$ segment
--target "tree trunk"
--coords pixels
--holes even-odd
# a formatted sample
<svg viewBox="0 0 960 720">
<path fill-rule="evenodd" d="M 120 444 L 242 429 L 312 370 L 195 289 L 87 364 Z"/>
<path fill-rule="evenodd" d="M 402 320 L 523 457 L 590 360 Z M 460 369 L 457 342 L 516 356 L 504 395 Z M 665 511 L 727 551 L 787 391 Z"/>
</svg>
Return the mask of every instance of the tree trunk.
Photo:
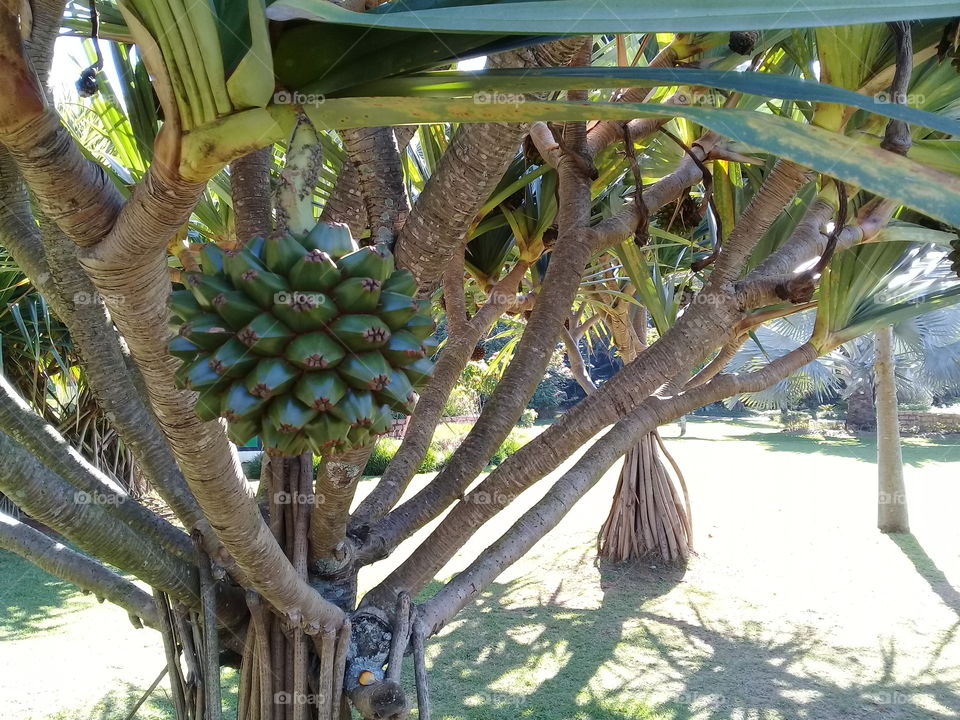
<svg viewBox="0 0 960 720">
<path fill-rule="evenodd" d="M 875 361 L 876 379 L 875 389 L 876 401 L 879 489 L 878 496 L 878 528 L 885 533 L 909 533 L 909 523 L 904 482 L 895 378 L 895 361 L 893 351 L 893 330 L 891 325 L 876 331 L 876 357 Z"/>
<path fill-rule="evenodd" d="M 846 425 L 847 431 L 853 433 L 862 431 L 871 432 L 877 430 L 877 415 L 873 395 L 873 389 L 862 383 L 848 398 Z"/>
</svg>

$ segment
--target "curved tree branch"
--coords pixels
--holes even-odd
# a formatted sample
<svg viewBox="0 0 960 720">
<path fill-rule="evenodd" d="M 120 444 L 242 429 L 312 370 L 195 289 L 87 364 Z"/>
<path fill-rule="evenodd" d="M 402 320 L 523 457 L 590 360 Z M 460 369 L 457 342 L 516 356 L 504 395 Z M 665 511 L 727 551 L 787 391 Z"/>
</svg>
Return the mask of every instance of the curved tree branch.
<svg viewBox="0 0 960 720">
<path fill-rule="evenodd" d="M 54 576 L 67 581 L 87 592 L 94 593 L 98 598 L 107 600 L 127 610 L 135 625 L 141 622 L 151 628 L 158 629 L 156 607 L 152 597 L 134 584 L 91 559 L 54 540 L 48 536 L 5 514 L 0 513 L 0 548 L 15 553 Z"/>
<path fill-rule="evenodd" d="M 188 604 L 196 604 L 198 596 L 198 581 L 196 569 L 152 543 L 109 512 L 105 506 L 109 496 L 102 499 L 78 490 L 48 468 L 9 436 L 0 431 L 0 452 L 5 460 L 0 466 L 0 490 L 34 518 L 66 537 L 91 554 L 125 571 L 130 572 L 154 587 L 160 588 Z"/>
<path fill-rule="evenodd" d="M 4 377 L 0 376 L 0 428 L 29 450 L 48 467 L 90 497 L 102 497 L 104 506 L 133 529 L 188 563 L 195 557 L 192 543 L 187 535 L 131 498 L 124 489 L 90 463 L 61 436 L 59 432 L 33 411 Z"/>
</svg>

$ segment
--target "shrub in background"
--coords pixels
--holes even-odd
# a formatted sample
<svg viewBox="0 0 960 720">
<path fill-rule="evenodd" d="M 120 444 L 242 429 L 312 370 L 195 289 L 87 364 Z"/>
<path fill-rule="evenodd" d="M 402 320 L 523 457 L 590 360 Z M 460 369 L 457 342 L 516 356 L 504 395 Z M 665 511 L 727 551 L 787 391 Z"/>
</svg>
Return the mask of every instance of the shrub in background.
<svg viewBox="0 0 960 720">
<path fill-rule="evenodd" d="M 245 477 L 251 480 L 259 480 L 261 474 L 262 460 L 262 453 L 252 460 L 244 463 L 242 465 Z"/>
<path fill-rule="evenodd" d="M 537 420 L 538 414 L 533 408 L 528 408 L 523 411 L 517 425 L 523 428 L 528 428 L 533 426 Z"/>
</svg>

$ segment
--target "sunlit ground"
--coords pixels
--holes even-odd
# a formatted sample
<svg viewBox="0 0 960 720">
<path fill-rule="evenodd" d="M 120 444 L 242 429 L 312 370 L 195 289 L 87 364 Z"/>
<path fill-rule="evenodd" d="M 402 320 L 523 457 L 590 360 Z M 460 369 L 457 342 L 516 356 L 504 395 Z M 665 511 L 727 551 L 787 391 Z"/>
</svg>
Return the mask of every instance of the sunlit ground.
<svg viewBox="0 0 960 720">
<path fill-rule="evenodd" d="M 594 563 L 596 533 L 607 512 L 617 473 L 611 471 L 535 549 L 509 571 L 428 646 L 435 718 L 506 718 L 608 720 L 615 718 L 712 719 L 954 718 L 960 715 L 960 565 L 960 439 L 908 441 L 904 451 L 913 535 L 886 537 L 875 531 L 875 449 L 869 440 L 820 440 L 785 435 L 764 421 L 696 421 L 682 440 L 675 425 L 664 429 L 668 446 L 685 472 L 692 496 L 698 556 L 685 574 L 648 566 L 599 569 Z M 0 554 L 0 668 L 0 716 L 14 720 L 52 718 L 121 720 L 164 666 L 159 639 L 151 630 L 134 631 L 121 610 L 80 595 L 12 557 Z M 440 575 L 448 577 L 501 532 L 547 488 L 547 480 L 519 499 L 513 512 L 493 522 Z M 135 717 L 172 718 L 163 683 Z M 366 587 L 387 571 L 375 565 L 360 577 Z M 413 549 L 416 537 L 399 551 L 404 556 Z"/>
</svg>

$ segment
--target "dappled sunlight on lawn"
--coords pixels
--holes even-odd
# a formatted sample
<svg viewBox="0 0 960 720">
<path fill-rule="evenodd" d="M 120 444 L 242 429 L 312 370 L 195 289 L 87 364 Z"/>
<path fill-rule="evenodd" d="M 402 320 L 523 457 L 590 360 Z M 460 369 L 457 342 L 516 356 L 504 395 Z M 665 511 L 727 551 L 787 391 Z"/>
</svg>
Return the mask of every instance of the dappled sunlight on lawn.
<svg viewBox="0 0 960 720">
<path fill-rule="evenodd" d="M 873 439 L 822 438 L 787 435 L 765 419 L 732 422 L 694 419 L 683 439 L 676 424 L 663 428 L 666 444 L 684 471 L 691 494 L 697 554 L 685 571 L 644 564 L 613 566 L 595 564 L 596 534 L 608 511 L 618 470 L 614 467 L 565 519 L 427 645 L 435 718 L 562 720 L 715 720 L 758 718 L 777 720 L 870 718 L 921 720 L 960 717 L 960 546 L 954 509 L 960 505 L 960 440 L 909 440 L 905 448 L 907 492 L 914 535 L 884 536 L 876 531 L 876 482 Z M 5 719 L 47 718 L 53 707 L 65 709 L 56 719 L 121 720 L 162 666 L 162 651 L 155 633 L 132 630 L 119 610 L 78 595 L 33 570 L 30 592 L 18 590 L 3 626 L 0 659 L 7 670 L 0 683 Z M 549 479 L 538 483 L 484 528 L 440 573 L 445 578 L 462 568 L 547 490 Z M 136 717 L 152 720 L 171 716 L 159 689 Z M 371 587 L 388 569 L 383 562 L 363 571 L 361 587 Z M 428 527 L 401 547 L 397 557 L 406 556 L 429 531 Z M 66 685 L 48 697 L 50 677 Z M 408 494 L 419 490 L 430 476 L 418 476 Z M 440 587 L 435 581 L 420 594 L 422 600 Z"/>
</svg>

